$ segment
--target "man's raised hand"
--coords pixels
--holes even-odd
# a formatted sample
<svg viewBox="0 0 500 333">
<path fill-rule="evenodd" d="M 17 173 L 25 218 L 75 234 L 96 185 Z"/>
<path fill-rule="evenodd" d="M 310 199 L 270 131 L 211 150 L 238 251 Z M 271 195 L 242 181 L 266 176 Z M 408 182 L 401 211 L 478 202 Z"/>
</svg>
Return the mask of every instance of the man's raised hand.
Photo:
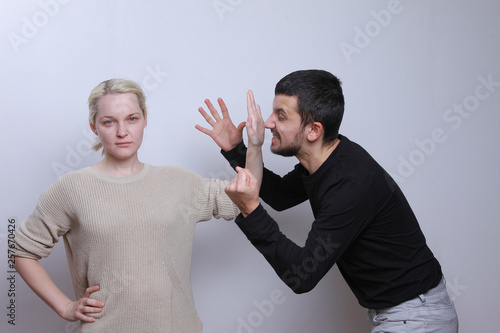
<svg viewBox="0 0 500 333">
<path fill-rule="evenodd" d="M 198 110 L 203 117 L 204 117 L 208 124 L 212 126 L 212 131 L 197 124 L 195 128 L 201 132 L 206 134 L 211 137 L 222 150 L 229 151 L 238 145 L 242 140 L 242 131 L 245 126 L 245 122 L 240 123 L 237 127 L 234 125 L 229 115 L 228 110 L 222 98 L 218 98 L 218 103 L 220 107 L 222 115 L 221 119 L 216 109 L 212 104 L 209 99 L 205 99 L 205 102 L 212 116 L 212 118 L 201 106 Z"/>
</svg>

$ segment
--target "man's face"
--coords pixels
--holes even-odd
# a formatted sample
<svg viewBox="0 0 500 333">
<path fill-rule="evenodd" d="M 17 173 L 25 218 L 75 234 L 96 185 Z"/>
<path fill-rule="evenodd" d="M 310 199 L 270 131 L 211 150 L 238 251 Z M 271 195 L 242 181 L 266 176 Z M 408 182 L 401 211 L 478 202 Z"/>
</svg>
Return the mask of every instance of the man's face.
<svg viewBox="0 0 500 333">
<path fill-rule="evenodd" d="M 305 135 L 303 126 L 301 124 L 301 118 L 298 112 L 298 100 L 296 96 L 276 95 L 273 102 L 273 111 L 271 115 L 265 123 L 265 127 L 270 129 L 272 134 L 273 134 L 271 146 L 271 151 L 276 154 L 284 156 L 296 156 L 301 150 Z"/>
</svg>

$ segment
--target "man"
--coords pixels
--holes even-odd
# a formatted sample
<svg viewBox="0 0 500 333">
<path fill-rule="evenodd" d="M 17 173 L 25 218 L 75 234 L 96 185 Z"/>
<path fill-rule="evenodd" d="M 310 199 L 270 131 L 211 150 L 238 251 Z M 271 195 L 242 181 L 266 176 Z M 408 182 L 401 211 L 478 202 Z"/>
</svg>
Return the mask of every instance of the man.
<svg viewBox="0 0 500 333">
<path fill-rule="evenodd" d="M 225 191 L 242 212 L 235 222 L 252 243 L 264 256 L 282 280 L 298 294 L 311 291 L 335 263 L 361 305 L 369 310 L 369 319 L 373 325 L 373 332 L 458 332 L 458 321 L 454 307 L 447 293 L 440 265 L 426 244 L 425 238 L 413 213 L 400 188 L 375 160 L 361 147 L 338 133 L 344 110 L 344 99 L 340 81 L 332 74 L 318 69 L 292 72 L 276 84 L 272 114 L 264 124 L 273 134 L 271 148 L 273 153 L 285 156 L 294 156 L 300 161 L 290 173 L 281 177 L 262 167 L 263 126 L 259 106 L 255 105 L 252 93 L 248 93 L 248 150 L 246 154 L 241 135 L 244 122 L 236 128 L 232 123 L 225 105 L 219 98 L 223 119 L 209 101 L 205 100 L 214 120 L 202 108 L 198 109 L 214 129 L 196 128 L 212 137 L 223 150 L 223 154 L 239 172 Z M 309 199 L 315 219 L 304 246 L 300 247 L 280 232 L 278 225 L 268 214 L 259 201 L 258 195 L 275 210 L 287 209 Z"/>
</svg>

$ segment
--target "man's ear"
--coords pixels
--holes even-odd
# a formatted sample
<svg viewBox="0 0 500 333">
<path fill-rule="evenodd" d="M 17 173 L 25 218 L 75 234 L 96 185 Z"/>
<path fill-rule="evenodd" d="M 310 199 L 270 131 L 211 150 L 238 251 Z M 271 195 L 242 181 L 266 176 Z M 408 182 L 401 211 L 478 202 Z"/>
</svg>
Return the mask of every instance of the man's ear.
<svg viewBox="0 0 500 333">
<path fill-rule="evenodd" d="M 307 126 L 307 131 L 306 133 L 308 141 L 313 142 L 314 142 L 319 139 L 323 136 L 324 130 L 323 125 L 319 122 L 314 122 L 308 125 Z"/>
<path fill-rule="evenodd" d="M 89 124 L 92 131 L 95 135 L 98 135 L 95 125 L 93 122 L 89 121 Z"/>
</svg>

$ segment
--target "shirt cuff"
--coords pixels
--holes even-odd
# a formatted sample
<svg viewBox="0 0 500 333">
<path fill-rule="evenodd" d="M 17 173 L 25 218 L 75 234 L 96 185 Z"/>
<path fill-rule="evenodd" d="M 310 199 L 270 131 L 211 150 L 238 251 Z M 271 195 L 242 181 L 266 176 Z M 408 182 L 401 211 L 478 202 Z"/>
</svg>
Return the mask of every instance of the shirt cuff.
<svg viewBox="0 0 500 333">
<path fill-rule="evenodd" d="M 230 164 L 233 169 L 235 169 L 237 165 L 243 168 L 244 168 L 246 163 L 246 153 L 247 149 L 243 141 L 243 139 L 237 146 L 230 150 L 226 152 L 221 149 L 221 153 L 224 157 Z"/>
<path fill-rule="evenodd" d="M 239 227 L 249 240 L 260 239 L 267 237 L 273 229 L 278 227 L 274 224 L 277 223 L 269 216 L 267 212 L 260 203 L 257 208 L 244 218 L 241 212 L 235 220 L 236 225 Z"/>
</svg>

